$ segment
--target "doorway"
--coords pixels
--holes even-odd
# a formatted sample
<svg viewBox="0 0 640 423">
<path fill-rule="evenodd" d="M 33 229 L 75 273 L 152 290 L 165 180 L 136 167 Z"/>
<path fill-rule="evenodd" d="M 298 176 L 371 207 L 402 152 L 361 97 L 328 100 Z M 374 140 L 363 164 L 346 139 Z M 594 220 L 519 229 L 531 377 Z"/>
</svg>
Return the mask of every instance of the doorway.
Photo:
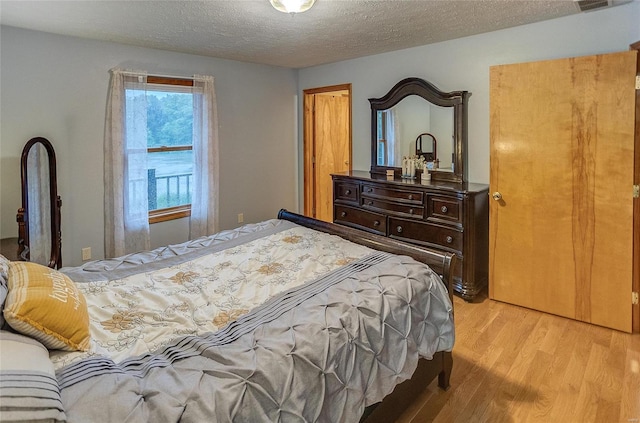
<svg viewBox="0 0 640 423">
<path fill-rule="evenodd" d="M 304 132 L 304 215 L 328 222 L 333 222 L 333 198 L 331 174 L 351 170 L 352 141 L 351 110 L 351 83 L 303 90 L 304 98 L 303 122 Z"/>
</svg>

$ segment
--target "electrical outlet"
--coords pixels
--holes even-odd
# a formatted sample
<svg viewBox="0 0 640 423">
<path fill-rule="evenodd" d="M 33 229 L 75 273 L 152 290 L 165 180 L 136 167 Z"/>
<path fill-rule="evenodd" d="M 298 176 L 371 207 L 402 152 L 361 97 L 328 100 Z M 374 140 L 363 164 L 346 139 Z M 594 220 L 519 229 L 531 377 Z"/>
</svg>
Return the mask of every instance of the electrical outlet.
<svg viewBox="0 0 640 423">
<path fill-rule="evenodd" d="M 91 258 L 91 247 L 84 247 L 86 248 L 82 248 L 82 260 L 85 261 L 90 260 Z"/>
<path fill-rule="evenodd" d="M 243 223 L 244 221 L 244 217 L 243 213 L 239 213 L 238 216 L 238 223 Z"/>
</svg>

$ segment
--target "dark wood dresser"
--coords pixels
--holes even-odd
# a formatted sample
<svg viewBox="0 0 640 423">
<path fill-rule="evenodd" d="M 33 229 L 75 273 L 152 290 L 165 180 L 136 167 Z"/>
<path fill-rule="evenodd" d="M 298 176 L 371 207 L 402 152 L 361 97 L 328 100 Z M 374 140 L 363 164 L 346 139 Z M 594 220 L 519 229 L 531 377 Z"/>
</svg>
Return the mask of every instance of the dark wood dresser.
<svg viewBox="0 0 640 423">
<path fill-rule="evenodd" d="M 471 301 L 487 285 L 488 271 L 488 185 L 471 183 L 435 182 L 423 182 L 419 180 L 388 179 L 384 176 L 372 174 L 366 171 L 352 171 L 333 175 L 334 223 L 340 224 L 408 242 L 455 253 L 459 257 L 453 279 L 454 291 L 464 299 Z"/>
</svg>

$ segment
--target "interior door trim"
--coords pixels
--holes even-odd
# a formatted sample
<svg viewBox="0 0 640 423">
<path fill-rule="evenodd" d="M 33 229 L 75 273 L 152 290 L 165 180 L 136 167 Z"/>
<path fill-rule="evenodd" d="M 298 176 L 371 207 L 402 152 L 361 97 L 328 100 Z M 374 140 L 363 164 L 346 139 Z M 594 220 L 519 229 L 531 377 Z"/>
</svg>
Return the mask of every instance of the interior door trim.
<svg viewBox="0 0 640 423">
<path fill-rule="evenodd" d="M 314 131 L 314 95 L 338 91 L 348 91 L 349 103 L 349 168 L 352 168 L 352 84 L 349 83 L 313 88 L 303 90 L 303 180 L 304 202 L 304 216 L 315 217 L 313 212 L 315 193 L 315 183 L 313 169 Z"/>
</svg>

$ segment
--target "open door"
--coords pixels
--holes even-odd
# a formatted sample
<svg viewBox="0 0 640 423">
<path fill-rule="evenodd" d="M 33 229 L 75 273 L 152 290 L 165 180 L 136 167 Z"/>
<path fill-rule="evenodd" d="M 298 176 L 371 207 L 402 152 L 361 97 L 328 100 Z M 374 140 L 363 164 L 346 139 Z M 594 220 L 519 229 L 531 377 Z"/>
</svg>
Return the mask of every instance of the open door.
<svg viewBox="0 0 640 423">
<path fill-rule="evenodd" d="M 490 203 L 490 298 L 628 332 L 632 332 L 632 306 L 634 201 L 633 194 L 634 174 L 636 93 L 635 88 L 637 51 L 491 67 L 490 72 L 490 183 L 493 199 Z"/>
<path fill-rule="evenodd" d="M 304 215 L 328 222 L 333 221 L 333 199 L 331 174 L 351 170 L 351 83 L 333 86 L 304 90 Z"/>
</svg>

